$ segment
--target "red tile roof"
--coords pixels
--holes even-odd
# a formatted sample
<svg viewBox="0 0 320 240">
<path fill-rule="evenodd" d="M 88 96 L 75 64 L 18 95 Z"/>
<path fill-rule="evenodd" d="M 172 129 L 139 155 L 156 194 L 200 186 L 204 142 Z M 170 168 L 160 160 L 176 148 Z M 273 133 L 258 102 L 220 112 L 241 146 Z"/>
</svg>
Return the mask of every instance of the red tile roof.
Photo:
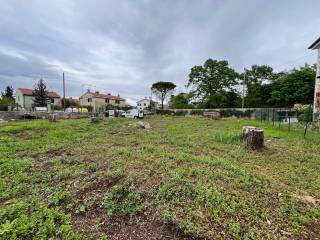
<svg viewBox="0 0 320 240">
<path fill-rule="evenodd" d="M 21 92 L 23 95 L 30 96 L 34 96 L 34 92 L 33 92 L 34 90 L 33 89 L 23 88 L 18 88 L 17 90 Z M 48 97 L 51 98 L 60 98 L 60 95 L 55 92 L 51 91 L 52 92 L 48 92 Z"/>
<path fill-rule="evenodd" d="M 112 100 L 125 100 L 119 96 L 114 96 L 110 94 L 105 94 L 97 92 L 88 92 L 91 94 L 95 97 L 100 98 L 106 98 Z"/>
</svg>

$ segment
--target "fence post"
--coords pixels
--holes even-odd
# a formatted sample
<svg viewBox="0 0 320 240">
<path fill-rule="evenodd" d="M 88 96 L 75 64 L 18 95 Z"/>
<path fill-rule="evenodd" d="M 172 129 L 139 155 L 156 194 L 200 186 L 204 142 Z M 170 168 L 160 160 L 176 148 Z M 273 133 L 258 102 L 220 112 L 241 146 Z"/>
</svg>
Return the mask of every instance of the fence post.
<svg viewBox="0 0 320 240">
<path fill-rule="evenodd" d="M 275 109 L 273 107 L 273 115 L 272 119 L 273 123 L 273 127 L 274 127 L 275 121 Z"/>
<path fill-rule="evenodd" d="M 310 122 L 310 114 L 312 117 L 311 111 L 312 107 L 310 106 L 312 106 L 310 103 L 308 114 L 306 121 L 305 129 L 304 134 L 304 139 L 306 136 L 307 131 L 309 120 Z"/>
<path fill-rule="evenodd" d="M 281 114 L 281 108 L 280 108 L 278 116 L 280 116 L 278 117 L 279 123 L 279 129 L 281 125 L 281 120 L 280 122 L 281 118 L 280 120 L 281 115 L 280 117 Z"/>
<path fill-rule="evenodd" d="M 288 129 L 290 132 L 291 128 L 291 108 L 289 109 L 288 118 L 289 118 Z"/>
<path fill-rule="evenodd" d="M 267 108 L 267 122 L 269 122 L 269 108 Z"/>
</svg>

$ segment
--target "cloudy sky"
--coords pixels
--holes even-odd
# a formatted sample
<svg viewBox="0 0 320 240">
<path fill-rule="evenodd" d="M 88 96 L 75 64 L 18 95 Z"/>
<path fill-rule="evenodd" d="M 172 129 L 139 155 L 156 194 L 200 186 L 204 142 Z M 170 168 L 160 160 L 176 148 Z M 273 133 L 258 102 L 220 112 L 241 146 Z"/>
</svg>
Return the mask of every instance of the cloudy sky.
<svg viewBox="0 0 320 240">
<path fill-rule="evenodd" d="M 150 94 L 150 85 L 156 81 L 171 81 L 177 84 L 177 91 L 182 91 L 187 81 L 190 68 L 195 65 L 201 65 L 207 58 L 227 59 L 232 67 L 239 71 L 253 64 L 268 64 L 279 70 L 314 62 L 317 54 L 306 48 L 320 35 L 320 0 L 314 0 L 174 0 L 137 0 L 133 1 L 117 0 L 113 1 L 103 0 L 53 0 L 49 1 L 37 0 L 2 0 L 0 11 L 0 89 L 11 84 L 14 88 L 23 87 L 32 87 L 39 78 L 44 78 L 50 89 L 62 94 L 62 70 L 66 73 L 67 95 L 75 97 L 81 95 L 82 91 L 89 88 L 121 95 L 131 102 Z"/>
</svg>

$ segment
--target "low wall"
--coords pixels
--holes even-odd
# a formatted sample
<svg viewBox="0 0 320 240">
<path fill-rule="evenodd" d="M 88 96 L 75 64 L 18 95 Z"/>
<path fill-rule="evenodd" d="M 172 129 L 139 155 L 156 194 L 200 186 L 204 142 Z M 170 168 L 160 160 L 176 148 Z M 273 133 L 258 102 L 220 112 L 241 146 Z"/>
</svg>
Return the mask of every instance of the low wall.
<svg viewBox="0 0 320 240">
<path fill-rule="evenodd" d="M 0 119 L 2 119 L 6 121 L 13 119 L 15 120 L 31 118 L 40 118 L 38 119 L 44 118 L 48 118 L 48 115 L 52 113 L 44 112 L 30 112 L 10 111 L 0 111 Z M 92 113 L 80 113 L 72 112 L 74 113 L 64 112 L 55 112 L 54 115 L 55 113 L 58 117 L 58 119 L 71 119 L 86 118 L 90 116 L 91 116 Z"/>
<path fill-rule="evenodd" d="M 202 112 L 212 111 L 216 111 L 221 113 L 223 112 L 225 113 L 221 115 L 228 115 L 232 116 L 234 111 L 234 114 L 236 117 L 240 114 L 236 114 L 236 112 L 241 113 L 247 113 L 246 116 L 254 119 L 267 119 L 271 120 L 274 118 L 278 118 L 278 112 L 282 111 L 292 112 L 296 112 L 291 108 L 212 108 L 210 109 L 170 109 L 164 110 L 162 111 L 167 111 L 173 113 L 183 112 L 189 115 L 189 114 L 198 115 L 202 115 Z M 192 112 L 199 112 L 199 114 L 195 113 Z M 162 110 L 157 110 L 160 111 Z"/>
</svg>

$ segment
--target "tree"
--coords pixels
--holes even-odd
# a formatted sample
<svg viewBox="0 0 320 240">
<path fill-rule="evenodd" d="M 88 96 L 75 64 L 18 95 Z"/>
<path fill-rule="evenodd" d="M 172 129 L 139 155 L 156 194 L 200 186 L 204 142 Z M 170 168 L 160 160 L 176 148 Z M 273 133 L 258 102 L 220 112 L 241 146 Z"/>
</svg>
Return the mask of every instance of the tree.
<svg viewBox="0 0 320 240">
<path fill-rule="evenodd" d="M 229 67 L 228 61 L 224 60 L 221 61 L 209 59 L 201 66 L 194 66 L 191 70 L 189 76 L 189 80 L 187 86 L 193 88 L 192 93 L 195 97 L 201 101 L 203 107 L 221 107 L 224 105 L 226 97 L 228 96 L 230 92 L 234 92 L 234 87 L 237 82 L 238 75 L 236 71 Z"/>
<path fill-rule="evenodd" d="M 190 98 L 188 93 L 179 93 L 178 95 L 174 96 L 172 94 L 169 104 L 171 108 L 180 109 L 185 109 L 194 108 L 189 103 Z"/>
<path fill-rule="evenodd" d="M 314 86 L 316 74 L 316 69 L 312 66 L 306 65 L 298 69 L 294 69 L 284 74 L 278 79 L 274 83 L 272 88 L 271 95 L 269 102 L 276 106 L 292 106 L 296 103 L 309 104 L 313 102 L 314 92 Z"/>
<path fill-rule="evenodd" d="M 47 87 L 45 83 L 41 78 L 36 85 L 35 85 L 33 93 L 34 93 L 35 97 L 36 98 L 32 101 L 34 102 L 33 105 L 35 107 L 43 107 L 47 106 L 48 96 L 48 94 Z"/>
<path fill-rule="evenodd" d="M 171 82 L 166 82 L 161 81 L 154 83 L 151 88 L 152 92 L 160 99 L 161 103 L 161 107 L 163 110 L 163 105 L 164 101 L 169 94 L 172 93 L 176 86 L 175 84 Z"/>
<path fill-rule="evenodd" d="M 4 92 L 1 93 L 0 106 L 0 111 L 8 111 L 8 107 L 12 107 L 12 109 L 15 105 L 15 100 L 13 94 L 14 90 L 12 86 L 7 86 L 4 91 Z"/>
<path fill-rule="evenodd" d="M 14 97 L 14 90 L 12 86 L 8 86 L 6 87 L 4 92 L 2 92 L 2 98 L 5 98 L 12 99 L 13 101 Z"/>
</svg>

